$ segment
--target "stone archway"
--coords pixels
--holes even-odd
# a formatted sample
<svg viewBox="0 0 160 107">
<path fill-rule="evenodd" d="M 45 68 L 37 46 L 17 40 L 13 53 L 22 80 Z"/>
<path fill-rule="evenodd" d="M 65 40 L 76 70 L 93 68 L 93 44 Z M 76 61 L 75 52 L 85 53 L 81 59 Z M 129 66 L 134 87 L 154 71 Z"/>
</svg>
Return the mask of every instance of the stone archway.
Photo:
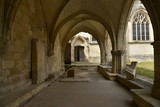
<svg viewBox="0 0 160 107">
<path fill-rule="evenodd" d="M 73 32 L 68 35 L 69 36 L 70 34 L 70 37 L 69 38 L 65 38 L 67 39 L 63 41 L 66 41 L 62 43 L 64 43 L 62 47 L 63 47 L 62 52 L 62 54 L 64 49 L 65 51 L 66 46 L 70 44 L 72 45 L 70 45 L 71 47 L 71 62 L 74 62 L 75 60 L 75 56 L 74 52 L 75 53 L 75 47 L 78 47 L 78 48 L 76 48 L 77 49 L 76 52 L 79 52 L 79 49 L 78 49 L 80 47 L 82 47 L 80 46 L 84 47 L 84 61 L 90 63 L 100 63 L 101 58 L 102 60 L 102 55 L 100 53 L 105 52 L 104 50 L 102 51 L 100 50 L 100 46 L 101 48 L 103 44 L 101 42 L 100 45 L 98 41 L 96 42 L 99 53 L 98 55 L 98 51 L 97 53 L 94 53 L 95 54 L 99 56 L 97 60 L 92 60 L 94 59 L 92 54 L 93 54 L 94 51 L 93 52 L 93 47 L 91 46 L 92 42 L 91 37 L 94 37 L 91 35 L 95 34 L 94 35 L 96 34 L 94 33 L 81 32 L 81 31 L 79 28 L 77 31 L 73 33 Z M 84 36 L 85 35 L 87 36 Z"/>
<path fill-rule="evenodd" d="M 159 60 L 156 59 L 159 59 L 159 51 L 158 47 L 160 46 L 160 42 L 158 41 L 160 41 L 159 30 L 157 29 L 160 29 L 160 23 L 158 11 L 157 9 L 159 9 L 158 7 L 159 3 L 155 3 L 154 1 L 145 0 L 141 0 L 141 1 L 144 5 L 148 13 L 151 20 L 151 22 L 153 26 L 154 38 L 154 42 L 152 44 L 154 48 L 154 70 L 155 74 L 154 83 L 152 90 L 152 93 L 153 97 L 160 98 L 160 91 L 157 90 L 160 90 L 160 86 L 159 69 L 160 65 L 159 64 Z M 135 2 L 133 1 L 131 2 L 125 6 L 124 7 L 124 11 L 122 12 L 122 16 L 121 21 L 124 22 L 120 24 L 119 31 L 121 31 L 117 34 L 119 35 L 118 38 L 118 49 L 121 50 L 125 50 L 125 44 L 121 45 L 121 41 L 124 41 L 125 43 L 125 33 L 123 33 L 127 30 L 125 30 L 127 26 L 126 22 L 128 21 L 123 19 L 127 19 L 129 14 L 129 11 L 127 12 L 126 10 L 130 10 L 127 8 L 130 8 L 131 10 L 132 4 Z M 122 59 L 125 60 L 125 59 L 126 58 Z"/>
<path fill-rule="evenodd" d="M 101 40 L 100 35 L 100 34 L 91 28 L 84 26 L 82 26 L 75 29 L 71 29 L 73 30 L 69 32 L 66 36 L 68 38 L 64 38 L 63 43 L 62 41 L 63 44 L 62 45 L 63 49 L 62 47 L 62 54 L 63 52 L 63 51 L 65 48 L 68 42 L 72 37 L 80 32 L 89 32 L 89 34 L 90 34 L 97 40 L 100 50 L 100 59 L 101 65 L 106 65 L 106 56 L 105 58 L 106 55 L 105 50 L 105 46 L 106 46 L 104 42 Z"/>
<path fill-rule="evenodd" d="M 82 10 L 74 13 L 73 14 L 62 21 L 58 27 L 57 25 L 57 28 L 54 34 L 51 35 L 56 35 L 57 37 L 57 32 L 58 34 L 59 30 L 61 30 L 64 25 L 65 27 L 67 23 L 73 21 L 71 20 L 82 14 L 88 15 L 86 16 L 88 17 L 84 17 L 83 16 L 84 20 L 89 20 L 87 19 L 92 20 L 99 23 L 103 25 L 104 27 L 108 32 L 110 36 L 112 43 L 112 47 L 114 50 L 116 45 L 115 44 L 115 39 L 114 35 L 112 31 L 113 29 L 112 30 L 109 26 L 108 28 L 108 24 L 104 24 L 105 21 L 103 20 L 104 19 L 95 14 L 89 11 L 86 10 Z M 53 49 L 51 48 L 54 48 L 54 44 L 53 44 L 55 40 L 56 37 L 53 38 L 53 37 L 50 39 L 51 41 L 49 53 L 53 53 L 51 52 Z M 75 24 L 75 25 L 79 23 L 80 22 L 76 23 Z"/>
<path fill-rule="evenodd" d="M 88 57 L 89 57 L 88 54 L 88 50 L 87 46 L 88 48 L 88 43 L 85 39 L 84 37 L 78 36 L 74 38 L 71 42 L 71 52 L 72 56 L 71 54 L 71 60 L 72 62 L 83 61 L 87 61 Z"/>
<path fill-rule="evenodd" d="M 16 80 L 14 81 L 11 80 L 18 74 L 23 77 L 19 79 L 19 76 L 18 78 L 21 84 L 29 78 L 28 75 L 30 71 L 30 45 L 31 39 L 36 37 L 41 40 L 44 45 L 44 50 L 49 50 L 49 54 L 48 57 L 44 51 L 44 58 L 46 67 L 44 71 L 45 71 L 45 76 L 43 79 L 44 82 L 46 77 L 47 78 L 49 74 L 53 74 L 58 75 L 59 71 L 63 71 L 62 64 L 62 48 L 63 41 L 61 37 L 65 36 L 67 41 L 67 34 L 71 32 L 75 26 L 74 25 L 81 26 L 79 25 L 84 25 L 93 26 L 90 28 L 95 28 L 99 34 L 100 38 L 97 36 L 94 37 L 101 43 L 103 43 L 103 36 L 101 33 L 107 30 L 111 38 L 112 44 L 113 63 L 113 72 L 117 73 L 123 66 L 121 61 L 123 53 L 124 53 L 125 45 L 124 46 L 125 39 L 126 21 L 128 17 L 129 12 L 134 0 L 77 0 L 61 0 L 58 2 L 55 0 L 39 0 L 41 1 L 35 0 L 30 1 L 28 0 L 1 0 L 2 5 L 0 13 L 0 19 L 2 16 L 2 21 L 0 27 L 1 33 L 0 35 L 3 35 L 0 41 L 0 51 L 5 55 L 1 55 L 0 64 L 2 71 L 2 77 L 1 82 L 4 82 L 4 86 L 10 87 L 10 82 L 17 85 Z M 145 6 L 148 12 L 152 22 L 154 31 L 155 40 L 152 44 L 154 48 L 155 70 L 155 76 L 152 94 L 155 97 L 160 99 L 160 60 L 159 62 L 160 56 L 160 30 L 160 15 L 159 11 L 160 7 L 160 0 L 141 0 Z M 13 29 L 14 37 L 13 42 L 8 39 L 12 36 L 11 32 L 13 23 L 16 23 Z M 7 44 L 11 44 L 9 49 L 4 54 L 3 51 L 7 48 Z M 104 44 L 100 44 L 101 51 L 105 49 Z M 94 26 L 98 24 L 99 30 Z M 16 89 L 13 87 L 12 83 L 11 85 L 12 89 Z M 102 53 L 100 54 L 103 56 L 106 54 Z M 25 70 L 20 68 L 24 66 Z M 102 56 L 101 59 L 105 59 Z M 8 75 L 12 73 L 14 75 Z"/>
</svg>

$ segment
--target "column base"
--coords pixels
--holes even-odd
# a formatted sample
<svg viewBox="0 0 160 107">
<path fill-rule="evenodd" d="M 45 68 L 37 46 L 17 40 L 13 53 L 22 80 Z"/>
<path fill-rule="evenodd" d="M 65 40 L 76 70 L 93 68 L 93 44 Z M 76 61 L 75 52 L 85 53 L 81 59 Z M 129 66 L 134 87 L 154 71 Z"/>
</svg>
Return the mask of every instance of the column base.
<svg viewBox="0 0 160 107">
<path fill-rule="evenodd" d="M 121 74 L 122 73 L 122 69 L 120 69 L 112 68 L 112 73 L 116 73 Z"/>
<path fill-rule="evenodd" d="M 122 74 L 122 69 L 117 69 L 118 73 L 121 74 Z"/>
<path fill-rule="evenodd" d="M 112 73 L 117 73 L 119 71 L 117 69 L 113 68 L 112 69 Z"/>
</svg>

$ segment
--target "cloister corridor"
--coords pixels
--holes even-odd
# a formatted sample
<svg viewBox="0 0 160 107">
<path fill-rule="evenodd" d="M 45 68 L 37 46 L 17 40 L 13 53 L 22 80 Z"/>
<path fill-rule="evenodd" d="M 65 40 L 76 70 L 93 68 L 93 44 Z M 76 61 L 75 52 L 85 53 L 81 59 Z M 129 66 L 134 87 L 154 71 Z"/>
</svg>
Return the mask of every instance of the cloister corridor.
<svg viewBox="0 0 160 107">
<path fill-rule="evenodd" d="M 0 0 L 0 107 L 17 107 L 21 106 L 28 107 L 88 107 L 136 107 L 137 104 L 140 107 L 160 107 L 160 10 L 160 0 Z M 138 77 L 136 71 L 136 64 L 143 60 L 150 60 L 153 62 L 151 83 Z M 71 64 L 78 64 L 78 62 L 99 63 L 96 65 L 91 65 L 83 64 L 85 67 L 76 68 L 76 66 Z M 67 77 L 68 69 L 71 74 L 74 69 L 75 77 Z M 89 34 L 91 36 L 83 35 L 81 32 Z M 72 65 L 71 69 L 66 66 L 68 64 Z"/>
<path fill-rule="evenodd" d="M 109 81 L 104 78 L 99 72 L 95 71 L 87 70 L 82 70 L 84 71 L 80 71 L 76 72 L 76 76 L 71 79 L 64 78 L 62 77 L 57 80 L 37 95 L 30 100 L 25 104 L 22 106 L 27 107 L 107 107 L 138 107 L 132 103 L 132 96 L 130 92 L 128 90 L 118 83 L 114 81 Z M 77 76 L 81 76 L 78 80 L 75 78 L 79 78 Z"/>
</svg>

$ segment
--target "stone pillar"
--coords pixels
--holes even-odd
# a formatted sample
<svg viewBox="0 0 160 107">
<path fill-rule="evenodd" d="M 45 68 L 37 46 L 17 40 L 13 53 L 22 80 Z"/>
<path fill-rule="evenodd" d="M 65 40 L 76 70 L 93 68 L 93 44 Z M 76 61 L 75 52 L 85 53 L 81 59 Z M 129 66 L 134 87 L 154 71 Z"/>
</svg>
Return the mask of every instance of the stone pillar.
<svg viewBox="0 0 160 107">
<path fill-rule="evenodd" d="M 37 65 L 38 67 L 37 62 L 37 45 L 38 39 L 34 38 L 36 39 L 32 39 L 31 42 L 31 73 L 32 77 L 30 78 L 32 78 L 32 82 L 33 84 L 37 84 L 38 76 L 38 72 Z"/>
<path fill-rule="evenodd" d="M 71 43 L 67 43 L 69 44 L 66 44 L 65 48 L 64 51 L 65 49 L 64 56 L 62 56 L 65 62 L 65 64 L 71 64 Z"/>
<path fill-rule="evenodd" d="M 75 59 L 74 58 L 74 45 L 73 47 L 71 43 L 71 63 L 74 63 Z"/>
<path fill-rule="evenodd" d="M 156 41 L 152 43 L 152 44 L 154 48 L 154 82 L 152 90 L 152 96 L 156 98 L 160 99 L 160 41 Z"/>
<path fill-rule="evenodd" d="M 122 57 L 123 56 L 125 51 L 123 50 L 113 50 L 111 51 L 112 55 L 112 72 L 115 73 L 122 73 L 122 67 L 123 69 L 122 65 L 122 60 L 123 62 Z"/>
<path fill-rule="evenodd" d="M 101 49 L 101 64 L 99 64 L 105 66 L 107 64 L 106 55 L 104 50 L 102 51 Z"/>
<path fill-rule="evenodd" d="M 31 41 L 31 66 L 32 82 L 33 84 L 37 84 L 43 82 L 46 78 L 48 74 L 47 73 L 46 71 L 45 73 L 46 69 L 46 56 L 45 52 L 46 52 L 44 44 L 45 43 L 44 41 L 37 38 L 33 38 Z"/>
</svg>

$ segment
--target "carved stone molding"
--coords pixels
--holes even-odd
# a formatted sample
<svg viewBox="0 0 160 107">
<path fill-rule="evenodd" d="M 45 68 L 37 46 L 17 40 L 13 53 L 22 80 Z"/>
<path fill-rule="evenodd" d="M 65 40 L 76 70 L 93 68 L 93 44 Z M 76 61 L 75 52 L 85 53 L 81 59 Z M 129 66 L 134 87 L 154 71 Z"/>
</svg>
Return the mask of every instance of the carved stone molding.
<svg viewBox="0 0 160 107">
<path fill-rule="evenodd" d="M 111 51 L 112 55 L 123 55 L 125 52 L 125 50 L 113 50 Z"/>
</svg>

